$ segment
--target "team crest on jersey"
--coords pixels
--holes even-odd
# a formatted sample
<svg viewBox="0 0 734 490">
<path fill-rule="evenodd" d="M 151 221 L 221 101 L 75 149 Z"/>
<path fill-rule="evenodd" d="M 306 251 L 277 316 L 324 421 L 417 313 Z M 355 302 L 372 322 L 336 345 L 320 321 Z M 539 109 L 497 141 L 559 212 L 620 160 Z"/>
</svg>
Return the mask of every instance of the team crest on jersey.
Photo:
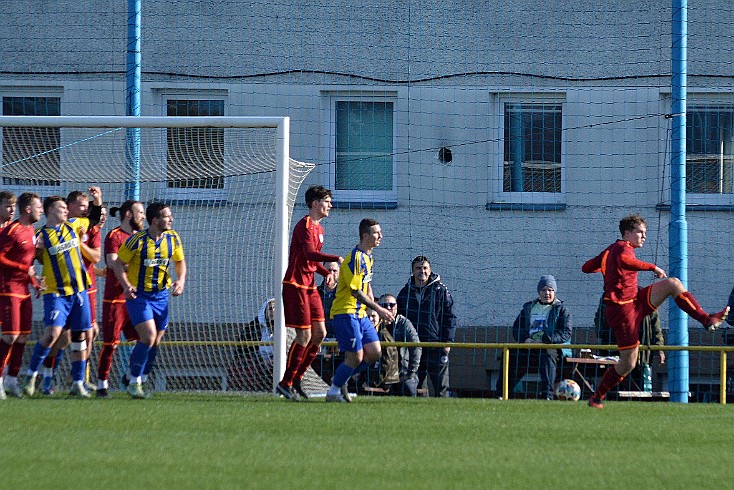
<svg viewBox="0 0 734 490">
<path fill-rule="evenodd" d="M 324 241 L 324 237 L 322 233 L 320 233 L 318 237 L 319 239 L 319 241 L 322 245 Z"/>
</svg>

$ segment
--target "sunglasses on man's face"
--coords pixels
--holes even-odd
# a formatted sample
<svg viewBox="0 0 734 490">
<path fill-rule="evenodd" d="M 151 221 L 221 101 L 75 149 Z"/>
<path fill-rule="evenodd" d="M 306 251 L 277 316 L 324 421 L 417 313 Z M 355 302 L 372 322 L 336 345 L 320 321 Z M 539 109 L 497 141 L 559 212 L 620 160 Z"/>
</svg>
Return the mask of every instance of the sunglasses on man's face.
<svg viewBox="0 0 734 490">
<path fill-rule="evenodd" d="M 384 303 L 380 303 L 380 306 L 384 308 L 389 308 L 396 307 L 397 305 L 397 303 L 393 302 L 386 302 Z"/>
</svg>

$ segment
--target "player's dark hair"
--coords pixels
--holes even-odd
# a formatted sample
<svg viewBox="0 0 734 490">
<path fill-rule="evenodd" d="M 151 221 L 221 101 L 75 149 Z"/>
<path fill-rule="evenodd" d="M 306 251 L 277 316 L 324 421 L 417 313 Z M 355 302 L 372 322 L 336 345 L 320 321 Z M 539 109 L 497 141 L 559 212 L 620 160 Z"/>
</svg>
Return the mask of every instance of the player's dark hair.
<svg viewBox="0 0 734 490">
<path fill-rule="evenodd" d="M 61 196 L 55 195 L 57 196 L 50 196 L 46 197 L 43 201 L 43 205 L 44 213 L 48 214 L 50 208 L 57 202 L 62 201 L 66 202 L 64 198 Z"/>
<path fill-rule="evenodd" d="M 305 201 L 310 210 L 313 201 L 317 201 L 332 196 L 332 191 L 320 185 L 316 186 L 312 186 L 308 188 L 305 194 Z"/>
<path fill-rule="evenodd" d="M 362 219 L 359 225 L 359 235 L 361 240 L 362 235 L 370 232 L 370 227 L 377 225 L 379 225 L 379 223 L 376 219 L 366 218 Z"/>
<path fill-rule="evenodd" d="M 123 220 L 127 212 L 131 210 L 133 205 L 140 203 L 140 201 L 132 200 L 127 200 L 120 205 L 120 207 L 111 207 L 109 211 L 110 216 L 115 216 L 119 212 L 121 221 Z"/>
<path fill-rule="evenodd" d="M 169 208 L 168 204 L 158 201 L 149 204 L 146 210 L 146 219 L 149 225 L 151 224 L 153 219 L 159 218 L 161 213 L 163 209 Z"/>
<path fill-rule="evenodd" d="M 16 198 L 15 194 L 9 191 L 0 191 L 0 200 L 5 200 L 12 201 L 16 199 Z"/>
<path fill-rule="evenodd" d="M 424 255 L 418 255 L 412 260 L 411 265 L 411 271 L 417 262 L 418 263 L 427 262 L 430 266 L 430 261 L 428 257 Z"/>
<path fill-rule="evenodd" d="M 65 201 L 66 201 L 67 204 L 71 203 L 77 200 L 78 197 L 82 196 L 88 199 L 89 197 L 86 193 L 82 191 L 77 190 L 69 193 Z"/>
<path fill-rule="evenodd" d="M 31 205 L 33 199 L 36 198 L 40 200 L 40 195 L 36 193 L 29 192 L 25 192 L 19 196 L 17 204 L 18 204 L 18 208 L 20 212 L 26 207 Z"/>
<path fill-rule="evenodd" d="M 633 231 L 637 227 L 642 224 L 646 225 L 646 222 L 644 218 L 638 214 L 631 214 L 621 219 L 619 223 L 619 229 L 622 237 L 626 231 Z"/>
</svg>

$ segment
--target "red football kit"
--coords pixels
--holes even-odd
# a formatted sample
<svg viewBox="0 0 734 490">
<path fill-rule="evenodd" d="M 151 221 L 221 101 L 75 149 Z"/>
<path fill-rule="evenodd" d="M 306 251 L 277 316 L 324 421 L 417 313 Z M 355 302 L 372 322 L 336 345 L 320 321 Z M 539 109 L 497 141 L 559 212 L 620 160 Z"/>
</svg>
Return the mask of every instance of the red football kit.
<svg viewBox="0 0 734 490">
<path fill-rule="evenodd" d="M 283 282 L 284 315 L 287 327 L 298 328 L 311 328 L 312 321 L 325 321 L 322 302 L 315 285 L 314 275 L 315 271 L 326 277 L 330 272 L 323 267 L 322 262 L 338 261 L 339 256 L 321 253 L 324 239 L 324 231 L 321 225 L 312 221 L 308 214 L 295 225 L 290 244 L 288 265 Z"/>
<path fill-rule="evenodd" d="M 634 249 L 630 243 L 624 240 L 617 240 L 600 254 L 586 262 L 581 268 L 584 273 L 602 272 L 604 279 L 604 292 L 603 299 L 606 304 L 605 311 L 606 319 L 613 331 L 620 349 L 630 349 L 639 345 L 639 329 L 642 319 L 657 308 L 650 303 L 651 286 L 639 290 L 637 271 L 654 271 L 657 265 L 638 260 L 635 256 Z"/>
<path fill-rule="evenodd" d="M 30 295 L 28 287 L 29 283 L 38 284 L 30 280 L 29 269 L 33 264 L 36 246 L 35 231 L 32 225 L 25 226 L 16 220 L 5 227 L 0 232 L 0 318 L 3 332 L 23 335 L 31 333 L 32 309 Z"/>
</svg>

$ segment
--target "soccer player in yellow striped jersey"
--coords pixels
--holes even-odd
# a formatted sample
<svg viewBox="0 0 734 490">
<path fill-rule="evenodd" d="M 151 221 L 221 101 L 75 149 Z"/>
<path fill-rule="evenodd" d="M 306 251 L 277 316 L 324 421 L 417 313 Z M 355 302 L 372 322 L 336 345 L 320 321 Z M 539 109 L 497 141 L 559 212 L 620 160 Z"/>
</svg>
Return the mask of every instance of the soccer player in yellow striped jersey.
<svg viewBox="0 0 734 490">
<path fill-rule="evenodd" d="M 87 333 L 91 325 L 91 316 L 87 290 L 89 279 L 80 248 L 81 237 L 88 227 L 95 224 L 99 219 L 102 201 L 102 194 L 99 187 L 91 187 L 88 192 L 94 199 L 89 218 L 84 218 L 72 223 L 68 222 L 68 207 L 62 196 L 52 196 L 45 199 L 43 205 L 47 223 L 36 232 L 36 259 L 42 262 L 46 288 L 44 295 L 44 333 L 36 344 L 29 364 L 24 392 L 31 397 L 35 392 L 35 382 L 40 364 L 49 353 L 53 344 L 65 328 L 71 330 L 72 364 L 72 378 L 71 395 L 88 398 L 90 396 L 83 383 L 87 359 Z"/>
<path fill-rule="evenodd" d="M 381 244 L 382 231 L 379 223 L 373 219 L 363 219 L 359 226 L 360 242 L 341 264 L 336 294 L 331 310 L 332 326 L 341 351 L 345 353 L 345 359 L 335 372 L 326 397 L 326 402 L 350 402 L 346 388 L 346 383 L 350 377 L 381 358 L 381 348 L 377 332 L 367 316 L 366 309 L 371 308 L 385 321 L 391 323 L 394 318 L 392 311 L 382 307 L 375 301 L 371 285 L 374 261 L 372 255 L 372 250 Z"/>
<path fill-rule="evenodd" d="M 174 297 L 183 293 L 187 270 L 182 243 L 178 234 L 172 229 L 173 217 L 170 207 L 160 202 L 154 202 L 146 208 L 146 219 L 149 225 L 148 229 L 130 236 L 118 251 L 117 258 L 110 264 L 124 292 L 128 314 L 139 336 L 139 340 L 130 355 L 130 366 L 127 375 L 129 379 L 128 392 L 133 398 L 148 398 L 142 387 L 142 375 L 147 365 L 152 365 L 155 361 L 159 346 L 168 324 L 168 309 L 169 291 Z M 172 280 L 169 274 L 169 265 L 173 261 L 177 280 Z"/>
</svg>

